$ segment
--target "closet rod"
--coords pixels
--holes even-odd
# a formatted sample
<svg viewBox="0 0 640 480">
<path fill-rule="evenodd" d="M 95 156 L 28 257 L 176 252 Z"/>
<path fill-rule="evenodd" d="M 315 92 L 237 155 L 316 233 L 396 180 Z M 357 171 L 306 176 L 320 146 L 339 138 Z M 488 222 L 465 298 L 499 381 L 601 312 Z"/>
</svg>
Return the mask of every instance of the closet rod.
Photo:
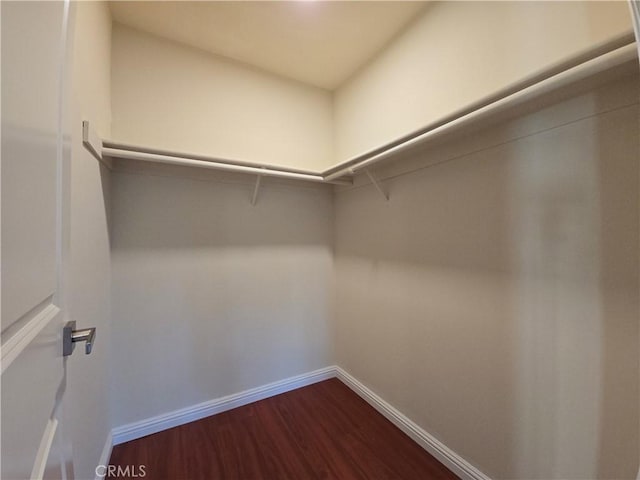
<svg viewBox="0 0 640 480">
<path fill-rule="evenodd" d="M 452 114 L 411 135 L 392 143 L 346 161 L 327 169 L 323 174 L 326 181 L 331 181 L 349 175 L 353 175 L 361 170 L 402 151 L 459 128 L 472 124 L 496 114 L 504 112 L 542 95 L 624 64 L 638 57 L 633 32 L 619 37 L 572 59 L 554 66 L 502 90 L 501 91 Z"/>
<path fill-rule="evenodd" d="M 114 158 L 129 159 L 150 162 L 211 169 L 243 173 L 255 174 L 261 176 L 267 176 L 324 183 L 331 183 L 341 185 L 350 185 L 353 183 L 349 180 L 326 180 L 322 175 L 306 174 L 267 168 L 252 167 L 227 163 L 166 155 L 131 150 L 103 147 L 101 152 L 103 156 Z"/>
</svg>

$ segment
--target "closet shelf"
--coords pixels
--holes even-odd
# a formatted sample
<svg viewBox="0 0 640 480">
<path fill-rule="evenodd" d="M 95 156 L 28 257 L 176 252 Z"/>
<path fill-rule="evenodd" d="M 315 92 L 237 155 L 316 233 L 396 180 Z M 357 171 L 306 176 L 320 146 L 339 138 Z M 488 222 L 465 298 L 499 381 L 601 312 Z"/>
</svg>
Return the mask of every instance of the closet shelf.
<svg viewBox="0 0 640 480">
<path fill-rule="evenodd" d="M 243 162 L 238 161 L 156 149 L 120 143 L 108 140 L 102 140 L 96 132 L 92 129 L 89 121 L 83 121 L 83 144 L 99 161 L 107 163 L 106 158 L 115 158 L 192 167 L 212 169 L 257 175 L 259 178 L 267 176 L 297 180 L 344 185 L 351 185 L 353 180 L 344 178 L 327 180 L 323 176 L 321 172 Z"/>
<path fill-rule="evenodd" d="M 392 158 L 404 150 L 424 144 L 438 137 L 485 121 L 492 117 L 513 111 L 527 102 L 577 82 L 634 62 L 637 68 L 638 51 L 633 33 L 629 33 L 595 47 L 566 61 L 557 64 L 513 84 L 490 96 L 486 97 L 411 134 L 321 171 L 304 170 L 189 154 L 130 145 L 102 139 L 91 129 L 88 121 L 83 121 L 83 143 L 97 159 L 108 164 L 108 158 L 117 158 L 253 174 L 257 176 L 252 202 L 256 200 L 261 178 L 268 176 L 296 180 L 343 185 L 353 184 L 352 176 L 362 171 L 368 172 L 375 164 Z M 387 195 L 373 176 L 368 176 L 386 199 Z"/>
<path fill-rule="evenodd" d="M 559 89 L 608 71 L 620 66 L 634 62 L 637 69 L 638 49 L 633 31 L 597 46 L 570 59 L 556 64 L 515 83 L 497 92 L 397 140 L 333 166 L 321 173 L 329 181 L 356 174 L 371 167 L 381 161 L 390 159 L 399 153 L 409 148 L 424 144 L 440 136 L 483 122 L 491 117 L 509 112 L 530 101 Z"/>
</svg>

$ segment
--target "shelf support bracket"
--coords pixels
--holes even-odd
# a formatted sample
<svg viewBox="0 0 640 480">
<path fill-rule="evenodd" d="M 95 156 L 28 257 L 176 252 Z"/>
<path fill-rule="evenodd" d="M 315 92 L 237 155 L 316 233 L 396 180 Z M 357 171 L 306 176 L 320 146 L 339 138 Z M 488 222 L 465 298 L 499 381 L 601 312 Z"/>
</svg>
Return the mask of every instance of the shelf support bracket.
<svg viewBox="0 0 640 480">
<path fill-rule="evenodd" d="M 103 161 L 102 154 L 102 140 L 99 136 L 90 126 L 89 121 L 82 121 L 82 138 L 85 148 L 99 161 Z"/>
<path fill-rule="evenodd" d="M 377 179 L 369 169 L 368 168 L 365 172 L 376 189 L 385 199 L 385 201 L 389 201 L 389 194 L 384 191 L 380 183 Z"/>
<path fill-rule="evenodd" d="M 107 158 L 103 155 L 103 141 L 96 131 L 91 128 L 90 122 L 85 120 L 86 121 L 82 121 L 82 140 L 85 147 L 98 161 L 104 164 L 107 168 L 111 169 L 112 167 L 111 159 Z"/>
<path fill-rule="evenodd" d="M 252 197 L 251 201 L 251 205 L 254 206 L 256 205 L 258 195 L 262 177 L 262 175 L 257 175 Z"/>
</svg>

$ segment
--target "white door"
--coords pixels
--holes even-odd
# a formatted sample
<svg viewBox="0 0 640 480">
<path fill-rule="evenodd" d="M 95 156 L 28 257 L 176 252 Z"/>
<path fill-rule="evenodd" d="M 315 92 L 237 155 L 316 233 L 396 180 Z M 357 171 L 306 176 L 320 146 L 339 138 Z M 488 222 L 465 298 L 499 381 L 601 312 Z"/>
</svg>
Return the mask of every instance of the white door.
<svg viewBox="0 0 640 480">
<path fill-rule="evenodd" d="M 74 478 L 69 446 L 66 440 L 62 411 L 66 383 L 66 362 L 62 355 L 62 332 L 65 321 L 64 270 L 67 232 L 69 137 L 66 133 L 67 78 L 69 1 L 20 2 L 2 1 L 0 5 L 1 25 L 1 300 L 1 455 L 0 475 L 3 480 L 47 478 Z"/>
</svg>

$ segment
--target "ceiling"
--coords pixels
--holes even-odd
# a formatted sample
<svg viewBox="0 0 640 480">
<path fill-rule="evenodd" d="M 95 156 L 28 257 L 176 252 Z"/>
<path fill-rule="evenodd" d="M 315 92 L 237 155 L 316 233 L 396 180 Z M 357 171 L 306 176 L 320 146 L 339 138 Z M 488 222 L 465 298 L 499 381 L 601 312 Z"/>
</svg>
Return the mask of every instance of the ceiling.
<svg viewBox="0 0 640 480">
<path fill-rule="evenodd" d="M 109 3 L 114 21 L 143 31 L 167 38 L 266 70 L 270 72 L 322 88 L 334 90 L 385 46 L 389 41 L 424 9 L 426 2 L 419 1 L 306 1 L 119 1 Z"/>
</svg>

